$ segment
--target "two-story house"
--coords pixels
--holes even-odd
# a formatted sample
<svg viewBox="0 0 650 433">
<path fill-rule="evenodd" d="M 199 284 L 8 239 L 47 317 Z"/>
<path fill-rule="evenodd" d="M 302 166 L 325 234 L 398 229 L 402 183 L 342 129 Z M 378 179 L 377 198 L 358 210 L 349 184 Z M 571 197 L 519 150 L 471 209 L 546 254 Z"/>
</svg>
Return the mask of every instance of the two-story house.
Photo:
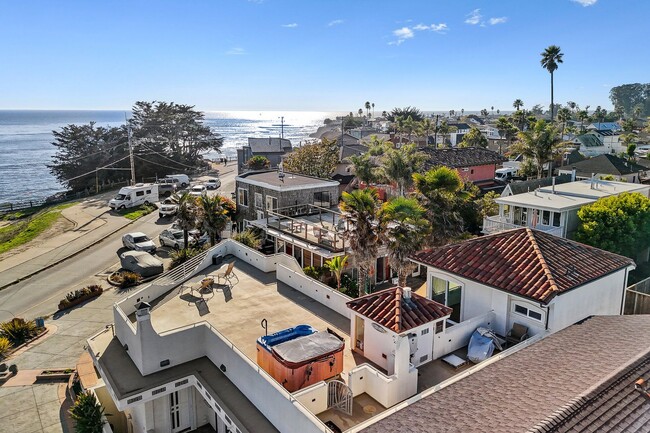
<svg viewBox="0 0 650 433">
<path fill-rule="evenodd" d="M 292 152 L 292 146 L 290 140 L 282 138 L 276 138 L 269 137 L 267 138 L 248 138 L 248 145 L 241 148 L 237 149 L 238 173 L 242 173 L 247 171 L 247 161 L 254 156 L 261 156 L 265 157 L 269 160 L 270 164 L 269 168 L 277 168 L 282 161 L 282 157 L 287 153 Z"/>
<path fill-rule="evenodd" d="M 508 159 L 495 152 L 487 149 L 476 147 L 467 147 L 465 148 L 454 148 L 432 149 L 428 148 L 423 150 L 427 156 L 424 167 L 428 170 L 440 166 L 445 166 L 457 170 L 462 178 L 466 181 L 478 182 L 481 181 L 493 181 L 496 168 Z"/>
<path fill-rule="evenodd" d="M 594 179 L 565 183 L 560 185 L 554 184 L 518 194 L 500 197 L 494 200 L 499 206 L 499 215 L 485 217 L 483 223 L 483 232 L 489 234 L 520 227 L 527 227 L 547 232 L 560 237 L 572 237 L 573 232 L 577 229 L 579 222 L 577 214 L 579 209 L 583 206 L 593 203 L 600 198 L 616 195 L 626 192 L 637 192 L 650 197 L 650 186 L 646 185 L 622 182 L 608 181 Z"/>
</svg>

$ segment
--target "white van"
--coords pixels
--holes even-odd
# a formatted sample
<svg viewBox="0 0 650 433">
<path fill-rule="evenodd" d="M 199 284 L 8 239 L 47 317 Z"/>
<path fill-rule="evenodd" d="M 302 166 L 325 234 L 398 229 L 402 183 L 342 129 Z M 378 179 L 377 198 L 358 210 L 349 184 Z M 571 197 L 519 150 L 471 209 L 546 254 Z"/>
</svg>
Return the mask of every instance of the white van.
<svg viewBox="0 0 650 433">
<path fill-rule="evenodd" d="M 184 188 L 188 187 L 190 185 L 190 181 L 189 177 L 185 174 L 175 174 L 171 175 L 167 175 L 166 178 L 172 178 L 175 180 L 177 179 L 180 184 L 181 187 Z"/>
<path fill-rule="evenodd" d="M 496 180 L 505 181 L 513 179 L 517 174 L 518 170 L 516 168 L 510 167 L 506 167 L 495 170 L 495 178 Z"/>
<path fill-rule="evenodd" d="M 143 184 L 141 183 L 134 186 L 129 186 L 121 188 L 116 196 L 108 202 L 111 209 L 120 209 L 133 207 L 145 204 L 149 204 L 157 202 L 159 200 L 158 189 L 158 185 L 154 184 Z"/>
</svg>

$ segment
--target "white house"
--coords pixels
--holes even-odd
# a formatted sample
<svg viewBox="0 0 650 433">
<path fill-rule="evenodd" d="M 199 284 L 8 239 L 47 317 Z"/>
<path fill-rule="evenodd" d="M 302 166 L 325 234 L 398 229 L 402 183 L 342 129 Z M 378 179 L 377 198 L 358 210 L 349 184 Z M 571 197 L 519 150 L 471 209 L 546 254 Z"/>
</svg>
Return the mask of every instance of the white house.
<svg viewBox="0 0 650 433">
<path fill-rule="evenodd" d="M 491 328 L 503 336 L 517 323 L 526 326 L 530 336 L 545 332 L 553 333 L 592 315 L 621 315 L 628 272 L 636 267 L 631 259 L 539 231 L 522 228 L 481 237 L 417 253 L 411 257 L 413 261 L 427 267 L 427 290 L 426 297 L 453 308 L 458 322 L 492 311 L 496 314 Z"/>
<path fill-rule="evenodd" d="M 620 139 L 621 134 L 617 131 L 605 130 L 595 130 L 578 136 L 571 140 L 573 144 L 579 151 L 581 153 L 587 156 L 595 156 L 603 154 L 618 154 L 626 151 Z"/>
<path fill-rule="evenodd" d="M 529 227 L 563 237 L 571 237 L 579 223 L 577 213 L 582 206 L 593 203 L 600 198 L 621 194 L 626 192 L 630 193 L 637 192 L 650 197 L 650 186 L 641 184 L 591 179 L 557 185 L 552 183 L 550 186 L 540 187 L 532 191 L 494 199 L 499 206 L 499 215 L 485 217 L 483 223 L 483 232 L 488 234 L 520 227 Z"/>
<path fill-rule="evenodd" d="M 595 175 L 597 179 L 606 176 L 613 176 L 614 180 L 632 183 L 640 183 L 640 179 L 646 175 L 647 168 L 636 163 L 619 157 L 612 154 L 604 154 L 558 168 L 558 174 L 563 175 L 572 174 L 573 170 L 576 171 L 575 175 L 576 179 L 581 180 L 589 179 Z"/>
</svg>

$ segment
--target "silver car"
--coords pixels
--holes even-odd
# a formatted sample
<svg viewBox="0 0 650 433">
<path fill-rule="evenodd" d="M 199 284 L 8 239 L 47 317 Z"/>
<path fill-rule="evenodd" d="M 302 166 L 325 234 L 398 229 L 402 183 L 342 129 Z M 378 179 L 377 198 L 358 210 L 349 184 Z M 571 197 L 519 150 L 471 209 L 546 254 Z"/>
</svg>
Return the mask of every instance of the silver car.
<svg viewBox="0 0 650 433">
<path fill-rule="evenodd" d="M 172 204 L 162 204 L 159 208 L 159 218 L 163 218 L 176 215 L 178 206 L 176 204 L 170 203 Z"/>
<path fill-rule="evenodd" d="M 159 236 L 160 246 L 166 246 L 171 247 L 177 249 L 182 248 L 184 245 L 183 230 L 171 229 L 167 229 L 162 231 Z"/>
<path fill-rule="evenodd" d="M 122 236 L 122 242 L 125 248 L 132 250 L 139 251 L 144 251 L 154 254 L 156 251 L 156 246 L 154 242 L 145 234 L 140 232 L 136 232 L 132 233 L 127 233 Z"/>
<path fill-rule="evenodd" d="M 219 179 L 215 178 L 210 178 L 212 179 L 208 179 L 204 184 L 205 185 L 207 189 L 217 189 L 221 187 L 221 182 Z"/>
</svg>

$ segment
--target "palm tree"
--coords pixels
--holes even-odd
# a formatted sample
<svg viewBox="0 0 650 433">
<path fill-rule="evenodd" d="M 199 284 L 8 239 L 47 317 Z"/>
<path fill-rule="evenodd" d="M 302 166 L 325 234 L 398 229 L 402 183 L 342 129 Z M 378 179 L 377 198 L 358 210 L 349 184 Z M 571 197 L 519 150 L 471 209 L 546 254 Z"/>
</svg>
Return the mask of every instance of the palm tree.
<svg viewBox="0 0 650 433">
<path fill-rule="evenodd" d="M 211 246 L 215 245 L 217 236 L 224 230 L 227 225 L 229 218 L 227 209 L 223 206 L 224 198 L 218 195 L 211 197 L 207 195 L 202 195 L 198 201 L 199 206 L 198 213 L 198 224 L 207 232 L 210 237 Z"/>
<path fill-rule="evenodd" d="M 363 115 L 363 110 L 361 107 L 358 111 L 359 118 L 360 117 L 364 116 Z"/>
<path fill-rule="evenodd" d="M 365 106 L 367 113 L 367 115 L 368 119 L 370 117 L 370 113 L 371 103 L 368 101 L 365 102 Z"/>
<path fill-rule="evenodd" d="M 506 140 L 509 148 L 512 138 L 515 138 L 518 131 L 515 125 L 511 123 L 509 119 L 505 116 L 501 116 L 497 121 L 496 126 L 499 132 L 500 137 Z M 500 140 L 499 149 L 499 154 L 502 154 L 501 142 Z"/>
<path fill-rule="evenodd" d="M 566 107 L 562 107 L 558 112 L 558 120 L 563 123 L 562 124 L 562 131 L 561 135 L 563 138 L 566 127 L 567 122 L 571 119 L 571 113 L 570 109 Z"/>
<path fill-rule="evenodd" d="M 412 175 L 419 170 L 424 160 L 425 156 L 417 150 L 417 145 L 410 143 L 403 146 L 399 149 L 390 149 L 383 155 L 381 171 L 385 178 L 396 183 L 398 196 L 404 196 L 406 189 L 412 185 Z"/>
<path fill-rule="evenodd" d="M 558 70 L 558 65 L 563 62 L 563 54 L 559 46 L 551 45 L 544 50 L 541 54 L 542 58 L 540 62 L 542 67 L 546 69 L 550 73 L 551 79 L 551 124 L 554 119 L 554 85 L 553 81 L 554 77 L 554 71 Z"/>
<path fill-rule="evenodd" d="M 463 107 L 461 110 L 461 116 L 464 116 L 464 111 L 465 111 Z"/>
<path fill-rule="evenodd" d="M 382 240 L 381 234 L 382 230 L 381 225 L 377 217 L 379 209 L 378 192 L 372 188 L 362 190 L 355 190 L 349 193 L 343 192 L 340 207 L 343 214 L 342 218 L 347 228 L 343 235 L 349 246 L 359 270 L 359 296 L 363 296 L 366 292 L 367 278 L 371 268 L 378 255 Z"/>
<path fill-rule="evenodd" d="M 524 106 L 524 104 L 522 100 L 521 99 L 517 99 L 513 102 L 513 106 L 517 112 L 518 111 L 519 111 L 522 106 Z"/>
<path fill-rule="evenodd" d="M 481 114 L 486 120 L 489 113 L 487 109 L 485 108 L 481 110 Z"/>
<path fill-rule="evenodd" d="M 371 103 L 372 111 L 372 116 L 374 119 L 374 111 L 375 103 L 373 103 L 375 102 Z"/>
<path fill-rule="evenodd" d="M 184 242 L 184 249 L 188 249 L 188 232 L 196 228 L 197 222 L 196 198 L 187 192 L 180 197 L 178 204 L 176 217 L 178 225 L 183 232 Z"/>
<path fill-rule="evenodd" d="M 534 160 L 536 165 L 538 178 L 542 178 L 543 166 L 544 164 L 551 161 L 555 147 L 559 140 L 557 136 L 557 131 L 552 124 L 548 124 L 543 120 L 538 120 L 531 129 L 518 133 L 519 141 L 512 146 L 514 151 Z M 549 175 L 552 171 L 549 166 Z"/>
<path fill-rule="evenodd" d="M 415 198 L 396 197 L 382 206 L 380 217 L 386 230 L 385 234 L 387 243 L 388 255 L 390 265 L 398 274 L 398 285 L 404 287 L 408 276 L 414 270 L 416 266 L 408 257 L 423 247 L 429 230 L 429 221 L 425 218 L 426 211 Z"/>
<path fill-rule="evenodd" d="M 325 266 L 335 275 L 337 282 L 337 290 L 341 290 L 341 277 L 344 269 L 347 264 L 348 256 L 336 256 L 331 259 L 325 262 Z"/>
<path fill-rule="evenodd" d="M 424 135 L 425 139 L 425 146 L 429 147 L 428 146 L 429 142 L 428 137 L 429 139 L 429 131 L 432 129 L 433 125 L 431 118 L 425 118 L 420 122 L 419 126 L 420 132 Z"/>
<path fill-rule="evenodd" d="M 580 121 L 580 132 L 583 133 L 584 131 L 584 122 L 589 120 L 589 115 L 587 109 L 586 109 L 578 112 L 578 117 Z"/>
<path fill-rule="evenodd" d="M 493 115 L 494 110 L 494 106 L 491 106 L 491 113 L 489 114 Z"/>
<path fill-rule="evenodd" d="M 457 171 L 446 167 L 443 166 L 430 170 L 423 174 L 417 173 L 413 175 L 418 200 L 425 209 L 430 228 L 427 236 L 426 243 L 431 246 L 443 245 L 463 232 L 464 222 L 459 210 L 458 204 L 464 197 L 462 191 L 463 181 Z"/>
</svg>

